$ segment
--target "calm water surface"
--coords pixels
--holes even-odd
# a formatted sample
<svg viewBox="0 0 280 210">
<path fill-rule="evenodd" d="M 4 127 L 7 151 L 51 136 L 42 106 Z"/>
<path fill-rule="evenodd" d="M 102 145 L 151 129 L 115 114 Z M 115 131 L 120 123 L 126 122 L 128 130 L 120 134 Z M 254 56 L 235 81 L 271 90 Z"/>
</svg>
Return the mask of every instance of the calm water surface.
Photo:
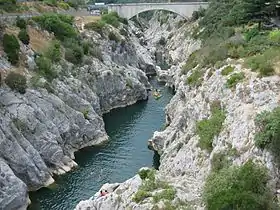
<svg viewBox="0 0 280 210">
<path fill-rule="evenodd" d="M 155 87 L 161 89 L 163 97 L 156 101 L 151 95 L 148 101 L 141 102 L 131 106 L 114 110 L 104 116 L 104 120 L 106 125 L 106 130 L 110 138 L 109 142 L 99 147 L 93 147 L 87 148 L 75 153 L 76 161 L 79 167 L 72 171 L 56 178 L 56 184 L 47 188 L 42 189 L 36 192 L 29 194 L 33 204 L 28 210 L 70 210 L 74 208 L 80 200 L 87 199 L 92 196 L 98 191 L 103 184 L 107 182 L 111 183 L 124 181 L 134 175 L 142 166 L 152 166 L 157 164 L 157 158 L 152 151 L 148 150 L 147 145 L 147 140 L 152 136 L 154 131 L 159 130 L 163 125 L 165 121 L 165 116 L 164 109 L 172 97 L 172 90 L 158 84 L 154 80 L 150 82 Z"/>
</svg>

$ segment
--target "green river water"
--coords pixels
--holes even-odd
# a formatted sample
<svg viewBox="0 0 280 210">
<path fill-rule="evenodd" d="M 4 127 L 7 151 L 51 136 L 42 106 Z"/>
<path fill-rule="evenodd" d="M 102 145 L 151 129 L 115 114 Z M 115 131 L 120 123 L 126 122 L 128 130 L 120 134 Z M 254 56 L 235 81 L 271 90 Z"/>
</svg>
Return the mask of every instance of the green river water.
<svg viewBox="0 0 280 210">
<path fill-rule="evenodd" d="M 151 95 L 148 101 L 143 101 L 128 107 L 116 109 L 104 115 L 106 130 L 110 138 L 109 142 L 99 147 L 92 147 L 83 149 L 75 153 L 76 161 L 79 167 L 66 174 L 56 177 L 56 184 L 48 188 L 44 188 L 29 194 L 33 204 L 29 207 L 29 210 L 73 210 L 80 200 L 87 199 L 95 194 L 104 183 L 122 182 L 136 174 L 139 168 L 146 166 L 151 167 L 151 166 L 158 167 L 159 157 L 147 148 L 147 140 L 152 137 L 154 131 L 158 130 L 164 125 L 165 119 L 165 114 L 164 109 L 172 97 L 172 90 L 160 85 L 154 80 L 151 81 L 153 87 L 161 89 L 163 95 L 159 100 L 155 100 Z"/>
</svg>

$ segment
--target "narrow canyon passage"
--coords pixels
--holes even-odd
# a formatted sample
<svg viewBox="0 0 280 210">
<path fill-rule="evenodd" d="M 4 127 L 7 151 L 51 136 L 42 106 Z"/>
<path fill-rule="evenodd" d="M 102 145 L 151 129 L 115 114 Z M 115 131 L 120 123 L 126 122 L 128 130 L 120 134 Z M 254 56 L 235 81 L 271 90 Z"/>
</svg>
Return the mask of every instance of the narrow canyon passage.
<svg viewBox="0 0 280 210">
<path fill-rule="evenodd" d="M 104 120 L 106 125 L 106 131 L 110 137 L 110 141 L 101 147 L 86 148 L 76 153 L 76 161 L 80 167 L 64 175 L 57 177 L 56 184 L 47 188 L 35 192 L 29 194 L 33 204 L 29 207 L 29 210 L 48 210 L 52 209 L 59 210 L 69 210 L 74 208 L 80 200 L 87 199 L 93 195 L 106 182 L 112 183 L 117 182 L 122 182 L 134 175 L 142 167 L 146 166 L 150 167 L 157 164 L 157 159 L 152 151 L 148 150 L 147 145 L 147 140 L 152 136 L 154 131 L 158 130 L 165 124 L 165 114 L 164 109 L 172 97 L 172 90 L 159 84 L 153 79 L 151 83 L 154 88 L 159 88 L 162 92 L 162 96 L 159 100 L 155 100 L 150 94 L 149 100 L 137 103 L 131 106 L 114 110 L 104 116 Z"/>
</svg>

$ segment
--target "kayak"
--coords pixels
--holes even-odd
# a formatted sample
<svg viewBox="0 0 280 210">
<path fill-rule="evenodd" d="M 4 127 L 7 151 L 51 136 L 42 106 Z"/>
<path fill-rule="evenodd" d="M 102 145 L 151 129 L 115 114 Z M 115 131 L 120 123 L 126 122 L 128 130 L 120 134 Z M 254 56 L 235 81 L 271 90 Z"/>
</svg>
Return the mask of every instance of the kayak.
<svg viewBox="0 0 280 210">
<path fill-rule="evenodd" d="M 153 95 L 156 100 L 159 100 L 157 99 L 161 98 L 162 95 L 160 93 L 156 92 L 154 92 Z"/>
<path fill-rule="evenodd" d="M 162 95 L 158 95 L 153 97 L 156 99 L 157 100 L 162 97 Z"/>
</svg>

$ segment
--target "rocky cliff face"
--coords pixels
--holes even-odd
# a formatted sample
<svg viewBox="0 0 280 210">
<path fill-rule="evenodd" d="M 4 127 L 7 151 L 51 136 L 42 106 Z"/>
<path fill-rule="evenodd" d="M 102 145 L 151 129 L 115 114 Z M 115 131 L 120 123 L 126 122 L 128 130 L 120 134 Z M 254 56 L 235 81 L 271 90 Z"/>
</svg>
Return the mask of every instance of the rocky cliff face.
<svg viewBox="0 0 280 210">
<path fill-rule="evenodd" d="M 83 31 L 81 35 L 87 40 L 94 43 L 98 43 L 102 53 L 102 61 L 90 56 L 87 57 L 87 62 L 80 66 L 75 66 L 65 61 L 55 67 L 60 76 L 47 86 L 44 79 L 39 80 L 36 88 L 28 88 L 25 94 L 21 94 L 11 91 L 8 87 L 2 86 L 0 90 L 0 171 L 0 205 L 2 210 L 19 209 L 26 209 L 28 202 L 28 190 L 36 190 L 54 182 L 53 175 L 65 173 L 77 165 L 74 160 L 74 152 L 84 147 L 100 144 L 108 139 L 104 126 L 102 114 L 115 108 L 129 105 L 141 100 L 147 100 L 147 91 L 150 87 L 146 74 L 139 68 L 154 65 L 148 55 L 139 54 L 143 47 L 137 43 L 137 39 L 131 30 L 126 37 L 122 37 L 117 29 L 107 25 L 109 31 L 113 31 L 125 40 L 122 44 L 107 40 L 107 36 L 102 37 L 97 33 L 90 31 Z M 25 73 L 28 78 L 35 71 L 34 52 L 27 47 L 21 45 L 21 52 L 26 58 L 29 69 L 25 69 Z M 1 61 L 1 69 L 5 71 L 2 76 L 11 70 L 11 66 L 2 56 Z"/>
<path fill-rule="evenodd" d="M 178 29 L 173 25 L 173 32 L 167 32 L 166 25 L 161 26 L 154 18 L 151 28 L 146 32 L 150 44 L 157 43 L 161 36 L 169 37 L 166 44 L 166 51 L 177 64 L 165 71 L 157 67 L 157 73 L 160 80 L 166 81 L 167 85 L 175 87 L 176 93 L 166 109 L 166 130 L 159 132 L 155 132 L 152 138 L 148 142 L 150 146 L 161 154 L 160 167 L 155 176 L 155 182 L 163 181 L 175 188 L 174 199 L 171 195 L 171 202 L 160 201 L 155 204 L 152 198 L 165 187 L 160 185 L 145 194 L 142 189 L 148 189 L 143 182 L 147 182 L 138 175 L 123 183 L 117 184 L 118 187 L 107 184 L 102 187 L 112 191 L 105 197 L 99 198 L 92 198 L 87 201 L 81 201 L 75 210 L 92 209 L 171 209 L 204 209 L 205 207 L 202 201 L 202 192 L 205 181 L 211 170 L 211 162 L 214 155 L 221 152 L 225 153 L 234 165 L 240 165 L 251 159 L 264 165 L 268 168 L 270 176 L 269 186 L 275 193 L 278 189 L 279 173 L 268 151 L 261 151 L 254 146 L 254 135 L 256 131 L 254 120 L 257 114 L 265 110 L 270 111 L 279 105 L 279 99 L 280 81 L 279 76 L 260 78 L 253 72 L 242 67 L 242 60 L 237 61 L 228 59 L 222 67 L 205 69 L 200 86 L 194 87 L 185 82 L 187 78 L 196 69 L 191 69 L 186 76 L 181 74 L 182 66 L 192 52 L 200 48 L 200 42 L 188 37 L 192 30 L 193 24 L 186 24 Z M 198 146 L 199 138 L 196 131 L 196 122 L 203 119 L 207 119 L 210 115 L 210 104 L 219 101 L 226 114 L 224 122 L 220 133 L 214 137 L 213 148 L 209 153 Z M 226 88 L 226 81 L 233 73 L 244 72 L 245 78 L 234 88 Z M 224 76 L 220 73 L 226 66 L 230 66 L 234 69 L 231 74 Z M 142 201 L 138 202 L 135 198 L 141 194 Z M 112 190 L 112 186 L 117 189 Z"/>
</svg>

